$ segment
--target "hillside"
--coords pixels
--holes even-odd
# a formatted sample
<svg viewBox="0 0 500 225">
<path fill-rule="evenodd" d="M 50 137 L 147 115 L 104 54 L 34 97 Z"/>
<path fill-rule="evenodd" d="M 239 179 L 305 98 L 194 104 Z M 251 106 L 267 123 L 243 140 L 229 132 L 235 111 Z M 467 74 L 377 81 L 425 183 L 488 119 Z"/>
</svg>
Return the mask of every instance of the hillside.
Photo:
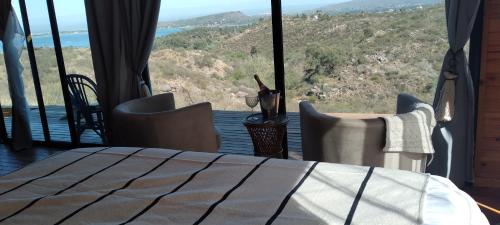
<svg viewBox="0 0 500 225">
<path fill-rule="evenodd" d="M 258 18 L 245 15 L 245 14 L 239 11 L 233 12 L 228 12 L 210 15 L 189 19 L 181 20 L 170 22 L 160 22 L 158 26 L 167 27 L 208 27 L 231 26 L 236 26 L 250 24 L 256 21 Z"/>
<path fill-rule="evenodd" d="M 379 0 L 375 1 L 371 0 L 352 0 L 350 1 L 336 4 L 328 5 L 317 10 L 319 10 L 333 14 L 343 13 L 364 12 L 375 12 L 391 10 L 410 8 L 415 8 L 415 7 L 432 5 L 444 3 L 444 0 Z"/>
<path fill-rule="evenodd" d="M 297 110 L 297 101 L 308 100 L 316 103 L 323 111 L 338 112 L 393 112 L 397 94 L 401 92 L 411 93 L 431 103 L 433 97 L 435 84 L 444 55 L 447 49 L 445 22 L 442 4 L 417 10 L 380 13 L 347 14 L 332 16 L 323 14 L 315 15 L 287 16 L 283 17 L 286 79 L 288 103 L 289 109 Z M 212 101 L 217 109 L 246 109 L 242 96 L 256 91 L 256 86 L 251 76 L 255 73 L 261 75 L 269 86 L 273 86 L 272 25 L 268 18 L 253 25 L 227 28 L 200 28 L 157 39 L 153 58 L 162 56 L 161 65 L 153 64 L 155 80 L 162 80 L 157 87 L 161 91 L 180 90 L 177 99 L 187 104 L 207 100 Z M 251 54 L 251 49 L 255 49 L 255 54 Z M 161 88 L 165 83 L 167 88 Z"/>
<path fill-rule="evenodd" d="M 401 92 L 411 93 L 428 102 L 432 101 L 437 78 L 447 46 L 447 39 L 443 4 L 416 10 L 376 13 L 345 14 L 339 15 L 315 14 L 283 17 L 285 63 L 287 95 L 287 110 L 298 111 L 298 102 L 305 99 L 312 102 L 323 112 L 363 112 L 394 113 L 397 94 Z M 272 89 L 274 85 L 274 73 L 272 43 L 272 27 L 270 19 L 263 18 L 252 24 L 241 26 L 203 27 L 195 28 L 157 39 L 149 61 L 154 93 L 174 92 L 178 107 L 209 100 L 215 109 L 230 110 L 249 110 L 244 101 L 244 95 L 257 93 L 257 86 L 251 75 L 258 73 Z M 46 104 L 63 104 L 58 75 L 57 64 L 52 49 L 35 49 Z M 64 55 L 68 73 L 78 73 L 93 76 L 90 49 L 64 48 Z M 30 104 L 37 105 L 32 83 L 28 57 L 24 50 L 22 61 L 25 68 L 26 91 Z M 3 61 L 0 59 L 0 100 L 3 106 L 9 105 L 7 83 Z"/>
</svg>

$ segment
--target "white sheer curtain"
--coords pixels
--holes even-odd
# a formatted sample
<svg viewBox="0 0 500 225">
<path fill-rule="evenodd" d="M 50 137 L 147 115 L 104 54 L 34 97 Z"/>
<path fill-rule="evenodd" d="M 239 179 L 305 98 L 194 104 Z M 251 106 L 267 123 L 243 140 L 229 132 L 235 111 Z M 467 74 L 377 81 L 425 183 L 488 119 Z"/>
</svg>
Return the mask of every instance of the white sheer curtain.
<svg viewBox="0 0 500 225">
<path fill-rule="evenodd" d="M 12 148 L 15 150 L 20 150 L 32 147 L 32 137 L 30 125 L 29 107 L 25 96 L 23 80 L 23 68 L 21 64 L 20 59 L 25 40 L 23 31 L 12 6 L 10 11 L 3 11 L 8 13 L 6 20 L 5 26 L 0 33 L 3 34 L 1 38 L 3 46 L 3 54 L 7 71 L 10 95 L 12 100 Z"/>
</svg>

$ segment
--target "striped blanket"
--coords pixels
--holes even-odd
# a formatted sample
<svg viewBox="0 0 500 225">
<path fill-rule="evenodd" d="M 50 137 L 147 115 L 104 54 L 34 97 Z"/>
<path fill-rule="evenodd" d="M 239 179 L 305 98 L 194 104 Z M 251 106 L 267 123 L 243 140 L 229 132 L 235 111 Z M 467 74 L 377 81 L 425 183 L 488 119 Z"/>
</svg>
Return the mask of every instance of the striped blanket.
<svg viewBox="0 0 500 225">
<path fill-rule="evenodd" d="M 422 220 L 422 211 L 425 188 L 430 176 L 402 171 L 331 164 L 218 154 L 187 152 L 159 149 L 121 148 L 90 148 L 72 150 L 31 165 L 0 179 L 0 224 L 218 224 L 302 224 L 420 224 Z"/>
</svg>

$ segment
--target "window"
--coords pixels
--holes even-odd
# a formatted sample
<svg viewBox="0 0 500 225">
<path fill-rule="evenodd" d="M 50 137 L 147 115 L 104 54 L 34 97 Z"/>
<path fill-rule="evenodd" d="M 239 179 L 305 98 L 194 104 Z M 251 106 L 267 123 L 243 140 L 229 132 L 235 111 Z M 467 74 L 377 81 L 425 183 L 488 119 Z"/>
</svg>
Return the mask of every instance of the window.
<svg viewBox="0 0 500 225">
<path fill-rule="evenodd" d="M 8 81 L 6 68 L 3 53 L 3 47 L 1 41 L 0 44 L 0 103 L 4 111 L 5 110 L 6 110 L 12 106 L 12 104 L 9 92 Z"/>
<path fill-rule="evenodd" d="M 47 5 L 47 1 L 30 0 L 26 0 L 26 8 L 29 20 L 37 67 L 50 133 L 51 141 L 67 142 L 71 142 L 60 78 L 54 46 Z M 93 77 L 93 70 L 89 46 L 88 35 L 86 31 L 86 23 L 85 8 L 82 1 L 71 1 L 55 0 L 56 14 L 59 20 L 60 36 L 66 63 L 66 68 L 68 73 L 78 73 Z M 30 62 L 28 56 L 28 49 L 24 49 L 21 61 L 24 67 L 24 81 L 26 97 L 31 108 L 31 127 L 34 140 L 41 141 L 46 140 L 43 132 L 40 112 L 36 96 Z M 13 6 L 16 11 L 19 20 L 22 21 L 20 9 L 19 1 L 12 1 Z M 10 97 L 1 93 L 2 101 L 5 97 L 10 102 Z M 4 81 L 0 80 L 0 85 L 3 85 Z M 81 142 L 85 142 L 85 134 Z"/>
<path fill-rule="evenodd" d="M 75 0 L 71 1 L 61 0 L 55 0 L 54 4 L 56 12 L 60 37 L 63 53 L 66 72 L 68 74 L 78 74 L 86 76 L 95 81 L 95 77 L 90 46 L 89 36 L 87 28 L 87 24 L 84 0 Z M 97 100 L 96 96 L 89 92 L 88 97 L 92 104 L 97 104 Z"/>
<path fill-rule="evenodd" d="M 442 61 L 448 47 L 443 0 L 420 1 L 392 1 L 372 0 L 356 1 L 316 0 L 306 4 L 295 0 L 283 0 L 283 12 L 284 46 L 288 109 L 292 111 L 298 111 L 298 101 L 308 100 L 323 112 L 336 112 L 395 113 L 396 96 L 401 92 L 410 93 L 427 102 L 432 102 Z"/>
<path fill-rule="evenodd" d="M 178 106 L 184 106 L 206 101 L 210 101 L 215 109 L 224 110 L 249 110 L 244 101 L 244 96 L 248 94 L 256 94 L 258 90 L 257 85 L 253 78 L 253 74 L 258 74 L 270 88 L 274 88 L 274 72 L 271 12 L 271 0 L 208 1 L 200 0 L 190 0 L 188 1 L 164 2 L 161 9 L 157 37 L 149 62 L 152 84 L 154 93 L 173 92 Z"/>
</svg>

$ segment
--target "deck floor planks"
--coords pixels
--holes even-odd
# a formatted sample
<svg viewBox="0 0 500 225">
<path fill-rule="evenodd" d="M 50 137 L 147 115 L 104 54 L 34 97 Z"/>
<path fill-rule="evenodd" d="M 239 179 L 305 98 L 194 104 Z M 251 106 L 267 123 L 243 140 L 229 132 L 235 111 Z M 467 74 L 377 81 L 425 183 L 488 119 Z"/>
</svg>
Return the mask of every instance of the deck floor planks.
<svg viewBox="0 0 500 225">
<path fill-rule="evenodd" d="M 218 110 L 214 112 L 214 123 L 221 135 L 221 147 L 219 151 L 223 153 L 253 155 L 253 145 L 246 129 L 242 123 L 245 117 L 251 114 L 250 112 L 234 111 L 220 111 Z M 65 114 L 65 108 L 61 106 L 46 106 L 46 112 L 52 141 L 69 142 L 71 141 L 67 122 Z M 299 114 L 293 112 L 288 114 L 289 121 L 288 128 L 288 138 L 289 150 L 300 156 L 301 154 L 301 146 Z M 44 136 L 38 109 L 35 108 L 31 110 L 31 124 L 33 139 L 39 141 L 44 141 Z M 81 142 L 87 144 L 102 144 L 101 138 L 92 131 L 87 130 L 81 137 Z M 12 117 L 6 117 L 6 124 L 10 138 Z"/>
<path fill-rule="evenodd" d="M 5 145 L 0 145 L 0 176 L 8 174 L 14 171 L 22 168 L 30 164 L 44 159 L 55 154 L 59 153 L 64 151 L 61 149 L 50 148 L 40 147 L 35 147 L 31 149 L 20 151 L 12 151 L 8 149 Z"/>
</svg>

